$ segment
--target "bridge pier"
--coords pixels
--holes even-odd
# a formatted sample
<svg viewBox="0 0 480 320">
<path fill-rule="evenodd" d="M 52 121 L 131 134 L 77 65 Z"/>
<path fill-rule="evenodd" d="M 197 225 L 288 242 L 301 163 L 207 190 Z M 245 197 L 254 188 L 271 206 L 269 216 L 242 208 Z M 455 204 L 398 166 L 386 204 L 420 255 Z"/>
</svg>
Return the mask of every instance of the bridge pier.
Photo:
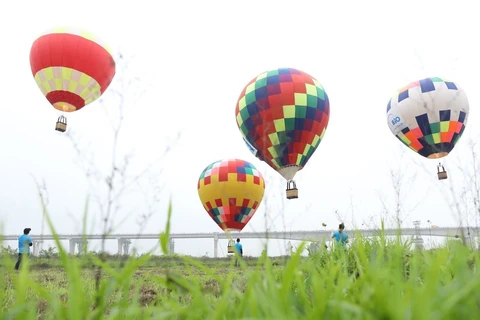
<svg viewBox="0 0 480 320">
<path fill-rule="evenodd" d="M 75 255 L 75 250 L 76 246 L 78 248 L 78 252 L 79 254 L 83 252 L 85 246 L 85 250 L 87 247 L 88 241 L 83 239 L 75 238 L 70 238 L 69 241 L 69 254 L 74 255 Z"/>
<path fill-rule="evenodd" d="M 174 246 L 175 242 L 173 238 L 170 238 L 169 241 L 169 254 L 173 255 L 174 253 L 175 255 L 175 251 Z"/>
<path fill-rule="evenodd" d="M 117 238 L 118 246 L 117 254 L 120 255 L 122 254 L 123 238 Z"/>
<path fill-rule="evenodd" d="M 288 241 L 287 246 L 287 255 L 292 255 L 293 253 L 293 244 L 292 246 L 291 241 Z"/>
<path fill-rule="evenodd" d="M 74 255 L 75 253 L 76 239 L 69 239 L 69 253 L 70 255 Z"/>
<path fill-rule="evenodd" d="M 33 255 L 35 256 L 39 256 L 39 254 L 42 249 L 43 240 L 33 240 Z"/>
<path fill-rule="evenodd" d="M 319 242 L 312 241 L 310 244 L 309 249 L 309 253 L 310 255 L 319 252 L 320 247 Z"/>
<path fill-rule="evenodd" d="M 130 239 L 122 238 L 117 238 L 118 244 L 118 252 L 117 250 L 118 255 L 128 255 L 129 253 L 129 248 L 132 242 Z"/>
<path fill-rule="evenodd" d="M 474 248 L 474 244 L 470 235 L 470 233 L 467 233 L 464 237 L 464 245 L 470 249 L 473 249 Z"/>
<path fill-rule="evenodd" d="M 88 241 L 81 239 L 77 239 L 78 253 L 81 254 L 85 251 L 84 250 L 86 251 L 88 243 Z"/>
<path fill-rule="evenodd" d="M 126 239 L 124 242 L 123 247 L 123 251 L 124 255 L 128 255 L 129 253 L 129 248 L 132 242 L 130 239 Z"/>
<path fill-rule="evenodd" d="M 214 258 L 217 258 L 218 256 L 218 233 L 215 232 L 214 235 Z"/>
</svg>

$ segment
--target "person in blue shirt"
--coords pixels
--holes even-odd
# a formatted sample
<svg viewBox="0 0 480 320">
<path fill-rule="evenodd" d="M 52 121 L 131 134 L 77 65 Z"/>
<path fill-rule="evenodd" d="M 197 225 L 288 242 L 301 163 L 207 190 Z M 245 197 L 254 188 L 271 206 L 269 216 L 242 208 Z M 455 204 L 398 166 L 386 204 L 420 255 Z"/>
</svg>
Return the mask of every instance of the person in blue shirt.
<svg viewBox="0 0 480 320">
<path fill-rule="evenodd" d="M 348 234 L 344 231 L 345 227 L 343 223 L 342 222 L 339 226 L 339 229 L 332 234 L 332 240 L 333 238 L 335 239 L 337 244 L 340 243 L 342 247 L 345 247 L 348 242 Z"/>
<path fill-rule="evenodd" d="M 234 246 L 237 253 L 242 257 L 243 255 L 243 247 L 241 243 L 239 238 L 237 238 Z M 239 264 L 239 259 L 237 258 L 236 257 L 235 266 L 238 266 Z"/>
<path fill-rule="evenodd" d="M 19 236 L 18 241 L 18 259 L 15 265 L 15 270 L 18 270 L 20 266 L 22 258 L 23 257 L 30 254 L 30 247 L 33 246 L 33 242 L 31 237 L 29 235 L 31 228 L 25 228 L 24 231 L 23 235 Z"/>
</svg>

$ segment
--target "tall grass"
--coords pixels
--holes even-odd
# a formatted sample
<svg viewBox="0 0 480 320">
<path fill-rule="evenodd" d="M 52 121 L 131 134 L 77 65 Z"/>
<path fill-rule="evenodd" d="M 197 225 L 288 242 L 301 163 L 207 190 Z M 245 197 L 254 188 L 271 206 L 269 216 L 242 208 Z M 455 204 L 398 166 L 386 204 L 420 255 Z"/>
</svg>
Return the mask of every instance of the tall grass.
<svg viewBox="0 0 480 320">
<path fill-rule="evenodd" d="M 160 272 L 144 267 L 155 261 L 150 254 L 127 258 L 123 264 L 113 264 L 87 252 L 83 258 L 71 258 L 56 237 L 61 269 L 48 270 L 47 277 L 62 274 L 62 287 L 39 279 L 31 268 L 32 259 L 23 262 L 20 272 L 13 271 L 14 260 L 6 256 L 0 271 L 0 284 L 5 290 L 0 292 L 0 319 L 258 319 L 478 319 L 480 312 L 480 279 L 476 267 L 480 256 L 457 241 L 431 251 L 414 251 L 399 239 L 389 240 L 381 232 L 378 237 L 369 239 L 357 238 L 348 249 L 336 248 L 332 251 L 319 251 L 307 257 L 301 256 L 305 243 L 300 246 L 284 265 L 279 266 L 264 254 L 254 264 L 243 261 L 239 267 L 234 267 L 233 261 L 213 266 L 189 257 L 180 257 L 181 264 L 175 265 L 174 261 Z M 94 272 L 88 272 L 82 259 L 88 259 L 90 264 L 103 270 L 97 288 Z M 166 254 L 170 219 L 165 233 L 158 237 Z M 47 214 L 47 221 L 52 231 L 56 235 L 54 227 Z M 169 218 L 173 210 L 169 207 Z"/>
</svg>

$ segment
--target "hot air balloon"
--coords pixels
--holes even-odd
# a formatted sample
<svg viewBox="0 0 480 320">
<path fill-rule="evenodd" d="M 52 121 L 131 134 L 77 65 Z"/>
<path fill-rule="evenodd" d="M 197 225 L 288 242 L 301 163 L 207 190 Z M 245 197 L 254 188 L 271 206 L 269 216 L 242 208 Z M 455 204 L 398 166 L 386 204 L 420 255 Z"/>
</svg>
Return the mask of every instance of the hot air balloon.
<svg viewBox="0 0 480 320">
<path fill-rule="evenodd" d="M 457 83 L 436 77 L 430 77 L 411 83 L 397 91 L 387 104 L 387 119 L 390 130 L 400 141 L 412 150 L 422 156 L 429 159 L 439 159 L 445 157 L 452 151 L 465 129 L 469 111 L 469 105 L 466 93 Z M 447 179 L 447 173 L 440 162 L 437 167 L 437 175 L 439 180 Z"/>
<path fill-rule="evenodd" d="M 246 161 L 237 159 L 230 159 L 216 161 L 205 168 L 200 175 L 197 186 L 199 197 L 204 208 L 221 229 L 227 232 L 236 231 L 241 231 L 251 219 L 258 208 L 263 198 L 265 186 L 264 180 L 260 172 L 256 169 L 254 165 Z"/>
<path fill-rule="evenodd" d="M 71 28 L 57 28 L 42 35 L 34 41 L 30 53 L 30 63 L 32 73 L 38 86 L 49 102 L 55 109 L 61 112 L 56 125 L 56 131 L 65 132 L 67 126 L 66 113 L 77 111 L 100 97 L 109 86 L 115 74 L 115 62 L 111 54 L 100 39 L 85 31 Z"/>
<path fill-rule="evenodd" d="M 261 160 L 257 151 L 246 139 L 247 138 L 243 137 L 243 141 L 244 141 L 247 147 L 252 154 Z"/>
<path fill-rule="evenodd" d="M 249 144 L 250 150 L 260 159 L 264 161 L 287 180 L 287 188 L 286 193 L 288 199 L 298 198 L 298 190 L 293 179 L 296 173 L 304 167 L 319 145 L 323 138 L 327 128 L 330 114 L 330 106 L 328 96 L 321 84 L 311 76 L 304 72 L 291 68 L 281 68 L 261 73 L 247 84 L 242 91 L 238 99 L 235 110 L 237 125 L 243 137 Z"/>
</svg>

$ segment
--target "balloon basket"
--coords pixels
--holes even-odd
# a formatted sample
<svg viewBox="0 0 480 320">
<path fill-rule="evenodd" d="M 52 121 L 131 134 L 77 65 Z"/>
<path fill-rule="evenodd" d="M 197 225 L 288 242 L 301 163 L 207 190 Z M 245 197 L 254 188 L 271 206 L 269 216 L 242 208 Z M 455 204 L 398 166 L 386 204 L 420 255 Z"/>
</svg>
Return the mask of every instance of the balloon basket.
<svg viewBox="0 0 480 320">
<path fill-rule="evenodd" d="M 447 172 L 445 170 L 443 166 L 444 165 L 439 164 L 437 167 L 437 172 L 438 180 L 443 180 L 448 178 Z"/>
<path fill-rule="evenodd" d="M 57 121 L 55 128 L 56 131 L 65 132 L 67 127 L 67 120 L 64 116 L 60 116 Z"/>
<path fill-rule="evenodd" d="M 294 181 L 292 180 L 290 181 L 288 181 L 287 184 L 286 195 L 287 199 L 294 199 L 298 198 L 298 190 Z"/>
<path fill-rule="evenodd" d="M 233 240 L 229 240 L 227 247 L 227 253 L 229 254 L 233 254 L 234 252 L 234 247 L 235 241 Z"/>
</svg>

